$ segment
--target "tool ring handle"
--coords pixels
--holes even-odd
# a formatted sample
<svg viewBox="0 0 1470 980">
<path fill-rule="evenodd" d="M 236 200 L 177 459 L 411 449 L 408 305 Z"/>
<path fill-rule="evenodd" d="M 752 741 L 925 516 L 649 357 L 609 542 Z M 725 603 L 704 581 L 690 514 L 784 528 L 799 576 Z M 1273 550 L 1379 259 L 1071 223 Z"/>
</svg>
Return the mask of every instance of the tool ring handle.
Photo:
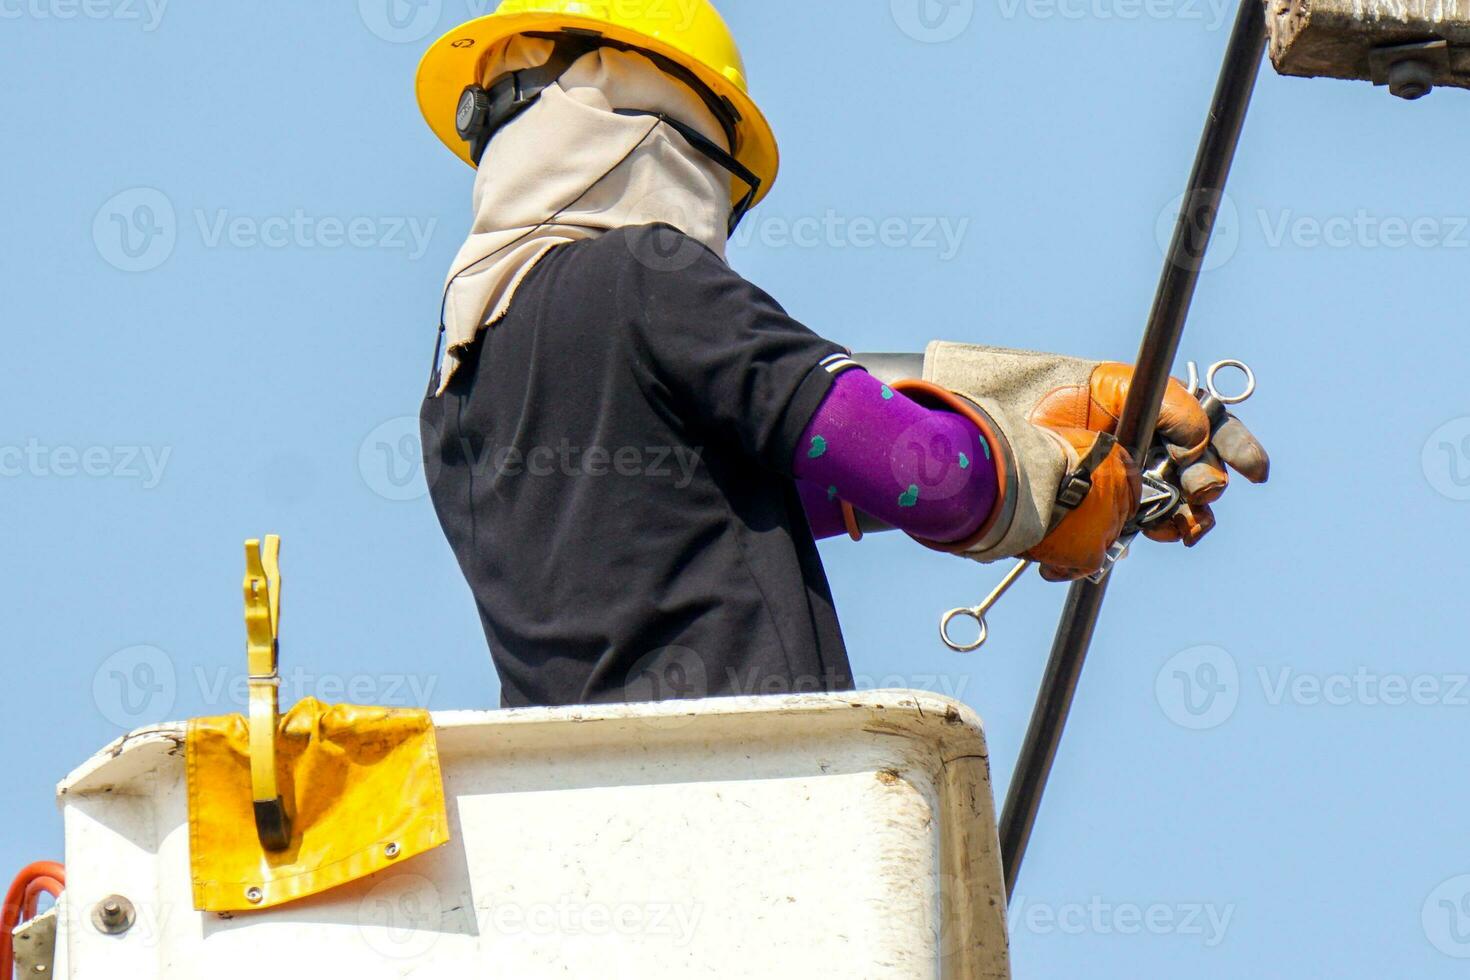
<svg viewBox="0 0 1470 980">
<path fill-rule="evenodd" d="M 963 653 L 973 652 L 981 648 L 988 639 L 988 626 L 983 615 L 978 608 L 963 607 L 950 610 L 942 617 L 940 625 L 940 636 L 945 645 L 954 652 Z M 950 628 L 953 622 L 961 617 L 974 620 L 979 630 L 978 638 L 971 644 L 959 643 L 950 636 Z"/>
<path fill-rule="evenodd" d="M 1206 372 L 1205 385 L 1210 396 L 1225 405 L 1237 405 L 1250 399 L 1257 391 L 1257 379 L 1249 365 L 1239 359 L 1226 359 L 1213 364 Z M 1227 396 L 1221 392 L 1217 384 L 1217 375 L 1227 369 L 1236 369 L 1244 374 L 1246 383 L 1244 388 L 1239 394 Z"/>
</svg>

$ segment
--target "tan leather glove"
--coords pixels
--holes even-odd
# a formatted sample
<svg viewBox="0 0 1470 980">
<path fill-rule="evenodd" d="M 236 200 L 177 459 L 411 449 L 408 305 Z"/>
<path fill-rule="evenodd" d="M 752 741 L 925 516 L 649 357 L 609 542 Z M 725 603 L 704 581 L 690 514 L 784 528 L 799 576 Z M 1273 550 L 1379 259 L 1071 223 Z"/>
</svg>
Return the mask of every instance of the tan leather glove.
<svg viewBox="0 0 1470 980">
<path fill-rule="evenodd" d="M 1209 505 L 1223 496 L 1229 481 L 1227 463 L 1253 483 L 1264 483 L 1269 476 L 1269 457 L 1259 442 L 1239 420 L 1227 414 L 1216 431 L 1199 401 L 1177 379 L 1169 379 L 1156 428 L 1156 437 L 1162 440 L 1179 472 L 1179 485 L 1187 500 L 1168 524 L 1149 528 L 1144 534 L 1157 541 L 1180 541 L 1191 547 L 1214 527 L 1214 517 Z M 1047 393 L 1029 414 L 1032 421 L 1049 426 L 1065 425 L 1115 434 L 1129 390 L 1134 368 L 1120 363 L 1098 363 L 1084 382 L 1062 385 Z"/>
</svg>

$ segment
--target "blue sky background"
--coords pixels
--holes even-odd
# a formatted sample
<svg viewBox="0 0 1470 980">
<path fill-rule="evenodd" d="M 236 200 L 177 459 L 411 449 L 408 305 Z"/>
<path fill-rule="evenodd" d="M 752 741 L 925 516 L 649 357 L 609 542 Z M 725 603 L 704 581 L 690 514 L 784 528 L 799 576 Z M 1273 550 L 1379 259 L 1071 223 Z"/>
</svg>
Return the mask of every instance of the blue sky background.
<svg viewBox="0 0 1470 980">
<path fill-rule="evenodd" d="M 467 226 L 471 175 L 423 127 L 412 98 L 412 70 L 429 39 L 483 8 L 476 0 L 320 4 L 0 0 L 0 112 L 6 128 L 0 406 L 0 580 L 6 629 L 7 777 L 0 791 L 0 867 L 60 853 L 54 782 L 121 731 L 148 722 L 240 708 L 242 539 L 270 531 L 284 534 L 286 696 L 452 707 L 494 707 L 499 695 L 474 609 L 411 464 L 443 273 Z M 1249 359 L 1262 385 L 1247 414 L 1276 460 L 1269 487 L 1237 487 L 1218 508 L 1221 529 L 1194 552 L 1140 545 L 1115 581 L 1021 880 L 1012 941 L 1019 977 L 1463 976 L 1470 947 L 1465 580 L 1470 541 L 1470 347 L 1464 342 L 1470 217 L 1462 163 L 1470 153 L 1470 94 L 1448 91 L 1409 105 L 1365 84 L 1282 79 L 1265 70 L 1245 133 L 1221 230 L 1183 346 L 1186 357 Z M 726 0 L 757 93 L 783 140 L 785 173 L 732 252 L 732 263 L 817 330 L 858 349 L 915 349 L 936 336 L 1124 359 L 1134 354 L 1161 264 L 1160 234 L 1191 162 L 1232 13 L 1205 0 L 952 0 L 918 20 L 913 0 L 790 3 Z M 982 597 L 1002 573 L 879 538 L 823 546 L 855 667 L 867 686 L 925 686 L 971 703 L 988 722 L 997 798 L 1003 798 L 1065 590 L 1029 578 L 993 613 L 991 647 L 969 658 L 946 652 L 934 635 L 938 612 Z M 886 245 L 871 230 L 892 218 Z"/>
</svg>

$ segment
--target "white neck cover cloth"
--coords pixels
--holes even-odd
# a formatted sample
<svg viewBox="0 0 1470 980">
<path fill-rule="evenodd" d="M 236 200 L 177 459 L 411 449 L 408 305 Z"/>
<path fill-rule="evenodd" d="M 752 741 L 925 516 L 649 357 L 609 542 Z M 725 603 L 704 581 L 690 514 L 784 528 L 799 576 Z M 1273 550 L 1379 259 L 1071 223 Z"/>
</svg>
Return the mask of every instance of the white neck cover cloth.
<svg viewBox="0 0 1470 980">
<path fill-rule="evenodd" d="M 659 111 L 693 128 L 723 148 L 728 142 L 715 116 L 694 92 L 639 54 L 602 47 L 582 57 L 528 109 L 496 134 L 482 159 L 474 187 L 475 220 L 451 268 L 445 295 L 446 348 L 437 395 L 442 393 L 460 363 L 460 356 L 482 329 L 505 317 L 517 288 L 541 257 L 558 245 L 596 237 L 611 229 L 664 222 L 724 256 L 730 210 L 730 174 L 693 148 L 681 135 L 652 116 L 623 116 L 611 111 L 618 108 Z M 517 37 L 487 63 L 483 80 L 547 62 L 553 45 L 549 40 Z"/>
</svg>

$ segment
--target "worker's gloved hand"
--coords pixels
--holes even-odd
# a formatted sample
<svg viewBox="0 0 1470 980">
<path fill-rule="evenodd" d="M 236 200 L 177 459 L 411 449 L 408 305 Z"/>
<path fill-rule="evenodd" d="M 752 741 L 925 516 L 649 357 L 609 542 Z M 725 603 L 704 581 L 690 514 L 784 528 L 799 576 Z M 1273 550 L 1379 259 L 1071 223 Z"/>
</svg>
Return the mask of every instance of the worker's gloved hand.
<svg viewBox="0 0 1470 980">
<path fill-rule="evenodd" d="M 983 561 L 1023 555 L 1040 563 L 1045 577 L 1056 581 L 1079 578 L 1102 569 L 1107 553 L 1138 506 L 1141 485 L 1137 466 L 1112 435 L 1073 426 L 1037 424 L 993 401 L 983 404 L 935 384 L 914 379 L 895 379 L 890 387 L 927 407 L 952 411 L 969 419 L 980 432 L 999 485 L 998 498 L 985 522 L 968 539 L 958 542 L 939 542 L 915 538 L 930 547 Z"/>
<path fill-rule="evenodd" d="M 1229 483 L 1226 463 L 1254 483 L 1264 483 L 1269 475 L 1269 458 L 1263 447 L 1239 420 L 1227 414 L 1216 432 L 1199 400 L 1177 380 L 1169 379 L 1156 428 L 1156 438 L 1164 443 L 1178 474 L 1178 483 L 1186 501 L 1169 523 L 1153 526 L 1144 533 L 1158 541 L 1181 541 L 1191 547 L 1215 526 L 1210 504 L 1221 498 Z M 1075 425 L 1084 429 L 1115 434 L 1128 394 L 1134 368 L 1120 363 L 1097 363 L 1084 382 L 1062 385 L 1048 392 L 1031 410 L 1030 419 L 1044 425 Z"/>
<path fill-rule="evenodd" d="M 1092 456 L 1092 470 L 1085 478 L 1088 484 L 1080 504 L 1060 511 L 1060 518 L 1041 542 L 1025 553 L 1024 557 L 1040 562 L 1042 576 L 1051 581 L 1076 580 L 1102 569 L 1109 548 L 1120 536 L 1125 525 L 1136 509 L 1141 492 L 1140 472 L 1127 452 L 1108 435 L 1085 429 L 1047 426 L 1047 431 L 1058 438 L 1065 450 L 1068 479 L 1081 472 L 1081 464 Z M 1064 482 L 1058 494 L 1066 494 L 1081 487 L 1070 487 Z"/>
<path fill-rule="evenodd" d="M 1022 417 L 1041 425 L 1115 433 L 1134 370 L 1127 365 L 986 346 L 937 341 L 929 345 L 924 358 L 924 379 L 968 398 L 998 418 Z M 1239 420 L 1227 414 L 1215 432 L 1201 404 L 1179 382 L 1170 379 L 1156 429 L 1175 464 L 1186 500 L 1169 525 L 1151 527 L 1146 533 L 1155 540 L 1197 543 L 1215 524 L 1209 505 L 1222 495 L 1228 484 L 1227 463 L 1252 482 L 1264 482 L 1269 473 L 1269 460 L 1263 447 Z"/>
</svg>

